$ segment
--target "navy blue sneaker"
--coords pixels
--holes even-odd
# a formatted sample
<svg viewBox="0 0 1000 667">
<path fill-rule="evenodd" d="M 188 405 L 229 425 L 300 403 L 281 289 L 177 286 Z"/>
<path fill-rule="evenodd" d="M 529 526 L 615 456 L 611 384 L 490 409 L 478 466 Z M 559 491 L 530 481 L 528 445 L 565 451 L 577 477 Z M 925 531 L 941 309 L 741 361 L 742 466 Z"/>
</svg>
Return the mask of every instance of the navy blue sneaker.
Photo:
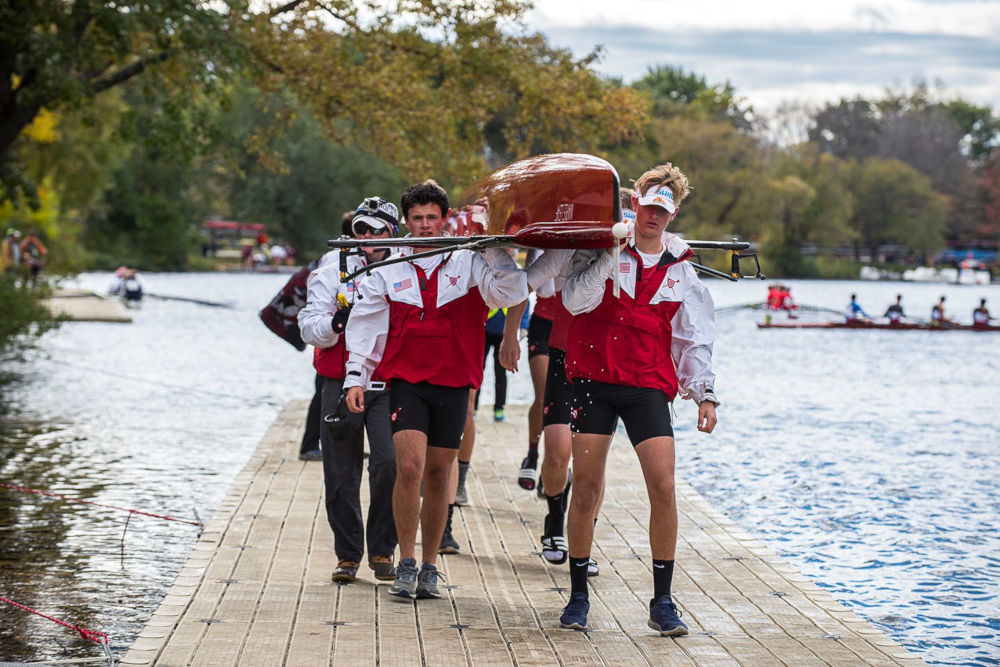
<svg viewBox="0 0 1000 667">
<path fill-rule="evenodd" d="M 650 601 L 650 617 L 648 623 L 649 627 L 659 632 L 660 636 L 669 636 L 676 637 L 688 634 L 688 628 L 680 619 L 681 612 L 668 594 L 664 594 L 657 598 Z"/>
<path fill-rule="evenodd" d="M 418 572 L 415 559 L 411 558 L 401 560 L 396 568 L 394 582 L 387 591 L 391 595 L 404 598 L 411 598 L 415 596 L 417 591 L 417 578 Z"/>
<path fill-rule="evenodd" d="M 560 620 L 561 627 L 566 628 L 582 630 L 586 629 L 587 625 L 587 618 L 589 611 L 589 600 L 588 593 L 584 592 L 575 592 L 571 594 L 569 602 L 563 610 Z"/>
<path fill-rule="evenodd" d="M 441 597 L 437 584 L 438 578 L 444 579 L 443 575 L 437 570 L 435 566 L 428 563 L 423 563 L 417 576 L 417 583 L 415 595 L 417 599 L 432 599 Z"/>
</svg>

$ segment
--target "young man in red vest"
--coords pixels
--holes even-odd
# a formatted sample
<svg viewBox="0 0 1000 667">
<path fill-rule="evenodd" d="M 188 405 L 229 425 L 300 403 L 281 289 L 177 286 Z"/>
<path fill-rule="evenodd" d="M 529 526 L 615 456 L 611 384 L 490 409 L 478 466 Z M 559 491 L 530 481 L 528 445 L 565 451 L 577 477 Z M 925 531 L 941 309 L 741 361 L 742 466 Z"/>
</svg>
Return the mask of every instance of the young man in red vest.
<svg viewBox="0 0 1000 667">
<path fill-rule="evenodd" d="M 360 412 L 365 406 L 363 388 L 378 367 L 390 383 L 390 410 L 397 467 L 393 504 L 401 557 L 390 593 L 403 598 L 438 598 L 436 561 L 446 521 L 450 488 L 448 483 L 465 424 L 470 389 L 478 389 L 482 381 L 486 315 L 490 308 L 509 307 L 527 298 L 526 277 L 506 251 L 496 248 L 482 254 L 460 250 L 374 269 L 360 286 L 359 297 L 346 331 L 349 354 L 345 384 L 349 409 Z M 407 188 L 400 201 L 406 223 L 413 237 L 442 236 L 450 207 L 446 191 L 427 181 Z M 417 569 L 415 546 L 418 525 L 421 529 L 422 565 Z"/>
<path fill-rule="evenodd" d="M 594 512 L 603 490 L 606 460 L 617 422 L 621 417 L 642 469 L 651 503 L 649 532 L 652 555 L 654 594 L 649 606 L 649 626 L 667 637 L 688 633 L 670 593 L 677 533 L 677 513 L 674 486 L 674 443 L 669 404 L 679 392 L 699 403 L 697 429 L 710 434 L 716 424 L 714 382 L 711 359 L 715 330 L 714 306 L 710 294 L 686 261 L 692 251 L 678 236 L 663 234 L 689 189 L 685 175 L 669 163 L 648 170 L 636 183 L 634 240 L 625 246 L 617 268 L 612 253 L 577 251 L 563 291 L 564 306 L 575 316 L 568 337 L 566 372 L 573 385 L 573 454 L 574 488 L 568 514 L 571 597 L 560 619 L 562 627 L 586 629 L 589 608 L 587 572 L 593 535 Z M 612 295 L 615 270 L 621 275 L 621 298 Z"/>
<path fill-rule="evenodd" d="M 356 299 L 357 287 L 364 279 L 364 274 L 347 283 L 341 282 L 340 250 L 334 250 L 323 256 L 319 267 L 311 273 L 307 283 L 307 304 L 297 315 L 303 341 L 315 346 L 314 365 L 321 380 L 320 428 L 327 518 L 334 536 L 334 548 L 339 560 L 331 580 L 341 582 L 354 582 L 366 541 L 370 566 L 377 580 L 394 580 L 393 556 L 397 542 L 392 502 L 396 465 L 389 424 L 389 399 L 384 379 L 376 371 L 365 385 L 365 411 L 357 414 L 347 412 L 343 395 L 347 350 L 343 334 Z M 351 224 L 356 238 L 373 240 L 373 246 L 362 247 L 362 254 L 347 255 L 347 270 L 352 272 L 388 255 L 388 250 L 377 246 L 377 240 L 397 236 L 398 212 L 395 205 L 379 197 L 368 197 L 355 211 Z M 366 528 L 361 512 L 360 487 L 364 465 L 364 432 L 367 428 L 370 453 L 368 464 L 370 497 Z"/>
</svg>

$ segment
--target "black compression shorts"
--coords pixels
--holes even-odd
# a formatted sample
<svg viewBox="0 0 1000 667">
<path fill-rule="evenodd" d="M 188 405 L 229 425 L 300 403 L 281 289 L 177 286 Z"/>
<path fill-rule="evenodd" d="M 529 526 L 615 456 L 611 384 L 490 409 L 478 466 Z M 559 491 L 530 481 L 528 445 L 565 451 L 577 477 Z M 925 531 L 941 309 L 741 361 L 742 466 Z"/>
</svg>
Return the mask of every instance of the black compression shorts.
<svg viewBox="0 0 1000 667">
<path fill-rule="evenodd" d="M 536 316 L 532 314 L 529 319 L 528 339 L 528 358 L 530 359 L 536 356 L 550 354 L 548 342 L 552 327 L 552 320 Z"/>
<path fill-rule="evenodd" d="M 469 387 L 456 388 L 433 385 L 425 382 L 414 384 L 397 379 L 392 381 L 390 387 L 390 420 L 393 433 L 410 429 L 419 431 L 427 435 L 428 445 L 451 449 L 459 449 L 465 425 L 469 396 Z"/>
<path fill-rule="evenodd" d="M 650 438 L 667 436 L 673 437 L 670 414 L 670 401 L 665 393 L 658 389 L 616 385 L 579 378 L 573 382 L 572 415 L 571 429 L 576 433 L 612 435 L 616 428 L 620 416 L 633 447 Z"/>
<path fill-rule="evenodd" d="M 546 380 L 543 405 L 543 426 L 558 424 L 570 425 L 570 413 L 573 391 L 573 385 L 568 381 L 565 371 L 566 351 L 555 348 L 550 348 L 550 356 Z"/>
</svg>

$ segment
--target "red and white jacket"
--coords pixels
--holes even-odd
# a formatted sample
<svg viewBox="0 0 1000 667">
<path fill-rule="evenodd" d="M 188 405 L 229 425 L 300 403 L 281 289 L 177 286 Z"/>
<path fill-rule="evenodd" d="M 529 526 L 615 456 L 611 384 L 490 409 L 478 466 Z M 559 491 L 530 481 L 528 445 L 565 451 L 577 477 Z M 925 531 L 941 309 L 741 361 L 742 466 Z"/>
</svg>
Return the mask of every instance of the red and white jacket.
<svg viewBox="0 0 1000 667">
<path fill-rule="evenodd" d="M 357 285 L 365 278 L 364 273 L 348 283 L 341 283 L 340 264 L 340 250 L 336 249 L 323 255 L 316 270 L 311 273 L 307 282 L 307 304 L 298 314 L 299 327 L 304 342 L 315 346 L 313 364 L 320 376 L 338 380 L 344 378 L 347 352 L 343 336 L 332 330 L 332 318 L 338 309 L 338 295 L 343 295 L 349 304 L 355 304 Z M 367 265 L 366 258 L 352 254 L 347 256 L 347 270 L 352 272 Z M 372 377 L 375 382 L 383 379 L 379 377 Z"/>
<path fill-rule="evenodd" d="M 684 260 L 692 254 L 686 243 L 671 233 L 665 237 L 666 247 L 659 263 L 646 269 L 633 246 L 626 246 L 620 254 L 621 298 L 613 297 L 614 256 L 606 251 L 578 251 L 574 256 L 571 271 L 562 292 L 563 302 L 574 318 L 569 334 L 566 369 L 568 379 L 587 378 L 612 384 L 662 389 L 672 400 L 679 392 L 700 403 L 713 389 L 715 378 L 711 365 L 715 328 L 714 303 L 708 290 L 698 278 L 693 267 Z"/>
<path fill-rule="evenodd" d="M 359 286 L 357 302 L 350 317 L 345 334 L 349 354 L 344 387 L 366 386 L 378 366 L 387 380 L 400 379 L 412 383 L 427 382 L 438 386 L 478 388 L 482 382 L 486 316 L 490 308 L 506 308 L 524 301 L 528 296 L 526 276 L 506 251 L 493 247 L 482 255 L 466 250 L 376 268 Z"/>
</svg>

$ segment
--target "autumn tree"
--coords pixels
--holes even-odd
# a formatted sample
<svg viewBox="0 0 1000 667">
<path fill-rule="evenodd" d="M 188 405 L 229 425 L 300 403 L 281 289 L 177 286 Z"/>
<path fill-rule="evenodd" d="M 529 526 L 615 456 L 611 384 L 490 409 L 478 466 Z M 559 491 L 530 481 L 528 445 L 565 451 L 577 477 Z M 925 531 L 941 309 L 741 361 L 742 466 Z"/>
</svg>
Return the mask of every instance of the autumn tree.
<svg viewBox="0 0 1000 667">
<path fill-rule="evenodd" d="M 257 49 L 269 55 L 271 87 L 288 86 L 311 109 L 328 134 L 339 143 L 362 146 L 401 167 L 409 179 L 432 176 L 456 188 L 467 185 L 493 165 L 547 150 L 586 151 L 634 137 L 646 119 L 643 98 L 595 75 L 590 67 L 596 55 L 574 60 L 566 50 L 551 48 L 541 36 L 524 33 L 520 23 L 527 5 L 513 0 L 456 2 L 399 0 L 364 7 L 348 2 L 325 3 L 291 2 L 292 10 L 269 31 L 259 30 Z"/>
</svg>

